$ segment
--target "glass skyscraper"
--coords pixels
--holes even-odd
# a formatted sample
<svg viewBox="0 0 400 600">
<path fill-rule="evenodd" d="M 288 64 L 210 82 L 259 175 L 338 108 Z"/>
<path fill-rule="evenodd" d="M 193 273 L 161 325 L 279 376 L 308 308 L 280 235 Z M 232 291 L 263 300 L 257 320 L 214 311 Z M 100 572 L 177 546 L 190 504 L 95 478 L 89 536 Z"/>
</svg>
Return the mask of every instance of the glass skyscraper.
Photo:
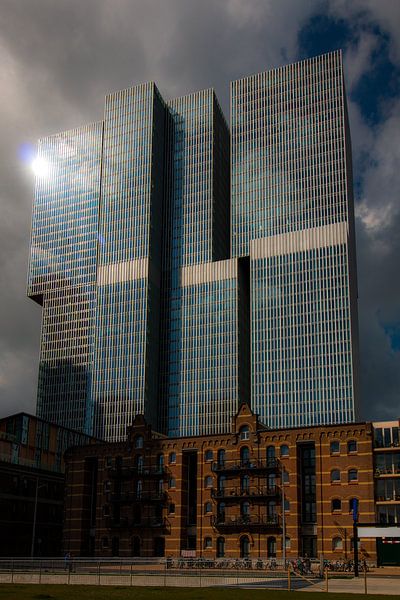
<svg viewBox="0 0 400 600">
<path fill-rule="evenodd" d="M 134 415 L 141 412 L 160 431 L 173 436 L 227 432 L 239 404 L 246 401 L 268 426 L 278 427 L 353 421 L 357 414 L 358 335 L 357 330 L 357 296 L 350 140 L 340 51 L 328 54 L 231 83 L 231 135 L 213 90 L 204 90 L 165 103 L 153 82 L 144 84 L 107 96 L 103 122 L 40 140 L 39 155 L 48 162 L 48 175 L 37 179 L 33 213 L 28 295 L 43 305 L 43 319 L 37 408 L 39 416 L 113 441 L 122 439 Z"/>
</svg>

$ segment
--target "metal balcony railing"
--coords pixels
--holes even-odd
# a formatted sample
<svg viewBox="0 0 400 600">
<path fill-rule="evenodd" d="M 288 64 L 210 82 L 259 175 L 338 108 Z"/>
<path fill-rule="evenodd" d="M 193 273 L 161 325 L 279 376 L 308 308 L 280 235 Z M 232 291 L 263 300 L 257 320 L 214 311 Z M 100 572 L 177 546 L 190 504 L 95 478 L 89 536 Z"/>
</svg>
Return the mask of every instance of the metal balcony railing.
<svg viewBox="0 0 400 600">
<path fill-rule="evenodd" d="M 239 487 L 232 487 L 220 489 L 211 489 L 211 495 L 214 499 L 234 502 L 245 499 L 250 501 L 257 502 L 257 500 L 264 500 L 268 498 L 274 498 L 280 496 L 280 489 L 276 486 L 250 486 L 248 489 Z"/>
<path fill-rule="evenodd" d="M 280 519 L 279 515 L 245 515 L 228 517 L 230 516 L 216 516 L 212 517 L 212 526 L 220 530 L 245 531 L 249 531 L 257 529 L 262 531 L 276 529 L 280 527 Z"/>
<path fill-rule="evenodd" d="M 270 459 L 260 460 L 255 459 L 250 460 L 232 461 L 214 462 L 211 469 L 215 472 L 224 473 L 234 473 L 243 471 L 257 473 L 255 472 L 272 471 L 279 470 L 280 466 L 279 460 L 276 458 L 268 458 Z"/>
</svg>

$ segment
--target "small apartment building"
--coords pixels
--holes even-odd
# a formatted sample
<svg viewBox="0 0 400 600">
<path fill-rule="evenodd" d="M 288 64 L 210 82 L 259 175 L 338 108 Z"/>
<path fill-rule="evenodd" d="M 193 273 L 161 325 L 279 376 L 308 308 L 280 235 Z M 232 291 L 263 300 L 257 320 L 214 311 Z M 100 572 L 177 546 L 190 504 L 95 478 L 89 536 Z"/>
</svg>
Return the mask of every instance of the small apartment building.
<svg viewBox="0 0 400 600">
<path fill-rule="evenodd" d="M 375 521 L 372 449 L 372 425 L 367 423 L 275 430 L 268 430 L 246 405 L 242 405 L 234 419 L 231 434 L 203 437 L 167 438 L 153 432 L 142 416 L 136 417 L 125 442 L 100 444 L 70 449 L 66 454 L 67 469 L 64 547 L 75 555 L 118 556 L 171 556 L 281 558 L 285 542 L 286 558 L 299 556 L 341 558 L 352 557 L 352 499 L 359 500 L 359 518 L 363 523 Z M 361 541 L 361 553 L 368 560 L 376 560 L 375 539 Z"/>
<path fill-rule="evenodd" d="M 18 413 L 0 419 L 0 556 L 30 556 L 32 551 L 34 556 L 60 556 L 63 525 L 64 490 L 64 452 L 68 447 L 89 443 L 92 438 L 79 432 L 67 429 L 26 413 Z M 35 512 L 36 524 L 34 528 Z"/>
<path fill-rule="evenodd" d="M 376 541 L 378 558 L 378 564 L 387 565 L 400 565 L 400 420 L 373 423 L 374 435 L 374 472 L 375 484 L 376 518 L 377 526 L 387 527 L 398 531 L 397 536 L 388 535 L 384 537 L 378 537 Z"/>
</svg>

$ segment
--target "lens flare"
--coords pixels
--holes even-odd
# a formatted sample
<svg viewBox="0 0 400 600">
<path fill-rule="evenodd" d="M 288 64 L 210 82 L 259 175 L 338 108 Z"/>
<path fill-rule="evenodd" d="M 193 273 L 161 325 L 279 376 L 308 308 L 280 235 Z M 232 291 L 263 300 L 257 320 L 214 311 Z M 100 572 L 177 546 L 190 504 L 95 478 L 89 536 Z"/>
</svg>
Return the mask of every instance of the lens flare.
<svg viewBox="0 0 400 600">
<path fill-rule="evenodd" d="M 34 173 L 38 178 L 43 178 L 47 176 L 49 172 L 49 165 L 47 161 L 43 158 L 39 157 L 36 157 L 32 162 L 31 166 Z"/>
</svg>

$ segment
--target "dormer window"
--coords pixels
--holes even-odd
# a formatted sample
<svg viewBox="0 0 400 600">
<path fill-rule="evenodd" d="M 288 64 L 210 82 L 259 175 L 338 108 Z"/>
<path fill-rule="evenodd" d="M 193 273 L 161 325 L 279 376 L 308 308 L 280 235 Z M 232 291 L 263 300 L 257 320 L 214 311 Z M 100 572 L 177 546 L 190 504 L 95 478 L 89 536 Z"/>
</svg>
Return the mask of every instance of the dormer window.
<svg viewBox="0 0 400 600">
<path fill-rule="evenodd" d="M 240 438 L 240 440 L 249 440 L 250 438 L 250 429 L 248 425 L 245 425 L 241 427 L 239 432 Z"/>
</svg>

